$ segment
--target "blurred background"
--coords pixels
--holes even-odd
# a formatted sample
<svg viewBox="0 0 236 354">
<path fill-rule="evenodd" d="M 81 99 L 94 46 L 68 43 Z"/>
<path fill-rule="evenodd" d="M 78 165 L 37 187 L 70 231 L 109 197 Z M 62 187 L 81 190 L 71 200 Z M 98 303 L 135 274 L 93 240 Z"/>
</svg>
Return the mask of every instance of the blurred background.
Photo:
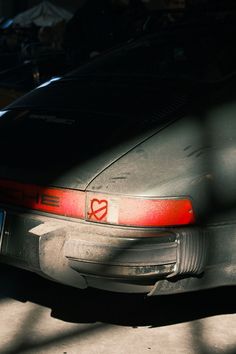
<svg viewBox="0 0 236 354">
<path fill-rule="evenodd" d="M 53 0 L 49 1 L 31 0 L 0 0 L 0 108 L 4 107 L 23 94 L 52 78 L 63 75 L 110 49 L 125 42 L 146 34 L 154 32 L 172 25 L 177 22 L 197 18 L 210 9 L 219 13 L 236 6 L 233 0 L 224 1 L 214 0 Z"/>
</svg>

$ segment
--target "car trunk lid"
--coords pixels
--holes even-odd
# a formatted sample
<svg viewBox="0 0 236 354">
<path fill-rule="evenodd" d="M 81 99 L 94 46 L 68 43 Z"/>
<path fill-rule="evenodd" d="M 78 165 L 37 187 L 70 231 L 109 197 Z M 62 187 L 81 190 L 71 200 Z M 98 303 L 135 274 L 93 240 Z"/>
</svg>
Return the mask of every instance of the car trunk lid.
<svg viewBox="0 0 236 354">
<path fill-rule="evenodd" d="M 33 91 L 28 95 L 9 106 L 6 114 L 0 118 L 0 148 L 2 153 L 0 165 L 0 178 L 42 185 L 84 190 L 91 181 L 105 169 L 136 146 L 154 134 L 182 114 L 186 103 L 186 95 L 175 88 L 165 87 L 161 90 L 147 85 L 123 86 L 100 83 L 74 82 L 70 83 L 50 85 Z"/>
</svg>

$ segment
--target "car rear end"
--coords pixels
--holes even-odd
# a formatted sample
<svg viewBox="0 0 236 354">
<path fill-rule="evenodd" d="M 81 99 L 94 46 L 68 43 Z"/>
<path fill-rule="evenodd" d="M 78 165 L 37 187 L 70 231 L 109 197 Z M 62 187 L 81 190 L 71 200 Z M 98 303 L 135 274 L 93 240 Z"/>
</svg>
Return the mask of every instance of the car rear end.
<svg viewBox="0 0 236 354">
<path fill-rule="evenodd" d="M 96 66 L 94 74 L 84 72 L 80 75 L 51 80 L 8 107 L 0 115 L 0 182 L 1 260 L 41 274 L 53 280 L 80 288 L 93 287 L 115 291 L 147 293 L 151 295 L 197 290 L 215 286 L 235 284 L 235 256 L 236 242 L 235 217 L 230 217 L 224 207 L 223 217 L 217 216 L 212 222 L 206 217 L 212 208 L 213 189 L 217 181 L 217 190 L 221 192 L 227 176 L 228 185 L 220 195 L 234 196 L 234 160 L 225 158 L 234 152 L 236 126 L 233 119 L 219 116 L 217 124 L 210 125 L 210 129 L 203 129 L 203 120 L 199 119 L 199 109 L 206 112 L 211 109 L 207 100 L 210 92 L 213 101 L 213 91 L 206 85 L 183 80 L 158 79 L 152 75 L 128 75 L 129 65 L 124 73 L 116 75 L 99 71 Z M 156 59 L 153 55 L 152 46 L 144 41 L 145 49 L 141 54 L 145 64 L 150 57 L 156 66 Z M 112 71 L 120 59 L 127 63 L 127 51 L 120 50 L 111 65 Z M 137 46 L 131 44 L 132 56 L 130 60 L 133 66 Z M 105 68 L 110 59 L 109 55 L 101 62 Z M 143 64 L 141 60 L 136 67 L 138 73 Z M 223 163 L 211 164 L 221 158 Z M 152 73 L 154 67 L 145 65 Z M 147 57 L 147 47 L 152 51 Z M 99 67 L 100 59 L 94 62 Z M 221 90 L 214 97 L 219 97 Z"/>
<path fill-rule="evenodd" d="M 163 172 L 161 159 L 163 132 L 170 131 L 169 138 L 173 140 L 173 112 L 168 113 L 169 118 L 145 130 L 136 125 L 134 129 L 125 133 L 124 122 L 119 121 L 121 136 L 118 129 L 110 131 L 109 140 L 107 137 L 108 122 L 101 119 L 96 130 L 91 129 L 88 139 L 78 139 L 78 127 L 69 113 L 61 115 L 26 109 L 10 110 L 2 112 L 2 137 L 1 142 L 3 154 L 1 164 L 0 194 L 1 210 L 1 261 L 15 265 L 36 272 L 53 280 L 80 288 L 93 287 L 115 291 L 151 293 L 155 291 L 155 284 L 164 279 L 176 279 L 176 276 L 191 275 L 197 276 L 203 272 L 206 261 L 206 240 L 205 233 L 195 225 L 196 216 L 191 195 L 183 188 L 177 192 L 169 189 L 169 193 L 160 189 L 163 183 L 157 183 L 157 170 Z M 159 161 L 159 165 L 148 157 L 149 154 Z M 144 161 L 156 167 L 153 171 Z M 160 152 L 154 155 L 149 147 Z M 92 124 L 87 119 L 85 125 Z M 82 120 L 78 124 L 81 129 Z"/>
<path fill-rule="evenodd" d="M 184 274 L 200 274 L 205 264 L 206 248 L 206 239 L 200 230 L 190 226 L 194 221 L 194 213 L 190 198 L 146 198 L 111 195 L 68 189 L 34 185 L 7 180 L 0 180 L 1 200 L 1 259 L 21 267 L 44 274 L 52 279 L 77 287 L 93 286 L 109 290 L 150 292 L 157 280 Z"/>
</svg>

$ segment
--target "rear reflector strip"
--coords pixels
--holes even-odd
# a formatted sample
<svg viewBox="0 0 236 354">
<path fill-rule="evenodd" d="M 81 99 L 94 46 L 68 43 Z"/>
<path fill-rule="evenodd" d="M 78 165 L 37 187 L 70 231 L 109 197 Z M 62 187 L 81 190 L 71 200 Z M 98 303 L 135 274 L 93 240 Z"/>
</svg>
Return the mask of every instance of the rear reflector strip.
<svg viewBox="0 0 236 354">
<path fill-rule="evenodd" d="M 144 227 L 153 227 L 172 226 L 193 224 L 195 221 L 195 217 L 190 199 L 186 198 L 170 198 L 166 199 L 158 198 L 139 198 L 108 196 L 98 194 L 88 193 L 87 198 L 87 219 L 92 221 L 122 225 Z"/>
<path fill-rule="evenodd" d="M 124 206 L 122 203 L 119 219 L 119 224 L 129 224 L 137 226 L 161 226 L 180 225 L 189 224 L 194 222 L 194 218 L 193 213 L 191 202 L 187 199 L 168 199 L 170 200 L 161 199 L 151 200 L 153 199 L 146 200 L 142 200 L 126 199 Z"/>
<path fill-rule="evenodd" d="M 0 202 L 7 204 L 24 207 L 28 209 L 36 210 L 68 217 L 83 219 L 88 221 L 101 223 L 127 226 L 146 227 L 163 227 L 194 224 L 195 220 L 195 216 L 190 199 L 186 198 L 143 198 L 101 194 L 67 189 L 41 186 L 6 180 L 0 180 Z"/>
<path fill-rule="evenodd" d="M 31 209 L 64 216 L 84 219 L 85 215 L 84 208 L 85 210 L 85 193 L 80 191 L 49 187 L 44 187 L 31 184 L 26 184 L 14 181 L 0 180 L 0 202 L 2 202 Z"/>
</svg>

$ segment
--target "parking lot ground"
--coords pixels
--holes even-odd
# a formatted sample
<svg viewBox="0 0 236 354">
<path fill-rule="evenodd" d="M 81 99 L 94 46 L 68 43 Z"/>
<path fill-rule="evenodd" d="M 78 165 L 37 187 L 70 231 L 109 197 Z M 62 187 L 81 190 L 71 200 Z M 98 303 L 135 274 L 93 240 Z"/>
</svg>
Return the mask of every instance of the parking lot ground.
<svg viewBox="0 0 236 354">
<path fill-rule="evenodd" d="M 44 353 L 61 354 L 125 354 L 134 353 L 141 354 L 146 353 L 165 354 L 174 353 L 193 354 L 210 354 L 215 353 L 236 354 L 236 287 L 216 289 L 195 293 L 147 298 L 141 295 L 133 295 L 117 294 L 89 289 L 82 291 L 51 282 L 36 275 L 8 266 L 0 265 L 0 354 L 17 354 L 21 353 L 38 354 Z"/>
</svg>

